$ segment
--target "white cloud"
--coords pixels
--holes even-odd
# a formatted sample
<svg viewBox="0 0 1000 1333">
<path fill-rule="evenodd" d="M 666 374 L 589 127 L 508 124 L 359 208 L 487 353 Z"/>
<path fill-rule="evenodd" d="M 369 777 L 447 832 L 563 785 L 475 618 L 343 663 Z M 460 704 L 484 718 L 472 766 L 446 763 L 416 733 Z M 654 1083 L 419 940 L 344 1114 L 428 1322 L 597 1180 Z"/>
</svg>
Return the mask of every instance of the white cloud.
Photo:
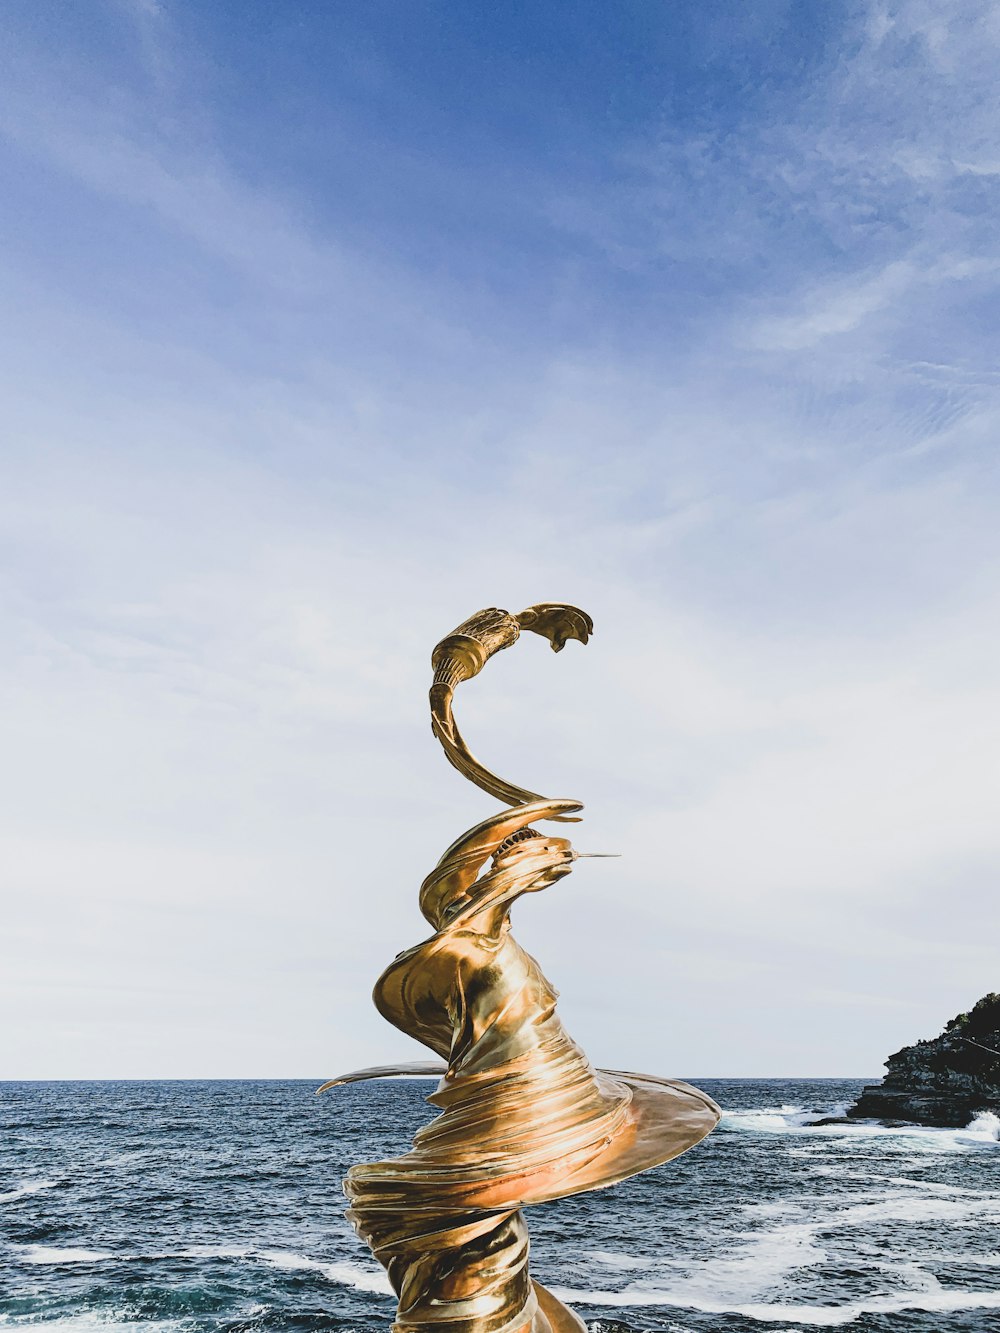
<svg viewBox="0 0 1000 1333">
<path fill-rule="evenodd" d="M 580 847 L 624 852 L 621 862 L 593 862 L 518 913 L 517 926 L 561 988 L 568 1021 L 596 1059 L 681 1073 L 875 1073 L 881 1056 L 995 985 L 997 689 L 996 493 L 988 462 L 997 423 L 995 373 L 948 304 L 994 284 L 998 255 L 968 232 L 943 197 L 966 161 L 989 161 L 977 100 L 965 127 L 920 120 L 920 90 L 989 36 L 985 10 L 939 18 L 898 6 L 872 13 L 866 43 L 807 98 L 794 125 L 763 127 L 771 156 L 741 166 L 779 178 L 839 247 L 858 237 L 858 255 L 827 267 L 792 254 L 776 285 L 742 292 L 683 350 L 666 335 L 645 360 L 465 331 L 446 282 L 435 289 L 391 255 L 356 256 L 341 238 L 241 176 L 218 146 L 184 145 L 140 116 L 121 118 L 79 89 L 61 103 L 8 87 L 8 127 L 24 156 L 153 233 L 167 265 L 196 248 L 207 273 L 240 273 L 239 309 L 256 328 L 282 329 L 254 361 L 232 312 L 195 289 L 182 319 L 166 279 L 149 323 L 29 270 L 0 274 L 14 301 L 3 386 L 14 431 L 0 511 L 10 556 L 2 592 L 10 635 L 2 672 L 7 756 L 0 819 L 8 846 L 4 1058 L 10 1076 L 332 1074 L 406 1049 L 367 1004 L 369 982 L 395 952 L 421 936 L 415 888 L 444 846 L 491 807 L 436 755 L 423 710 L 431 643 L 479 605 L 567 598 L 595 613 L 595 642 L 556 657 L 531 640 L 498 660 L 459 700 L 474 748 L 504 775 L 588 802 Z M 694 261 L 721 235 L 729 258 L 782 245 L 772 208 L 741 217 L 730 193 L 699 236 L 680 213 L 656 238 L 591 195 L 565 205 L 639 273 L 681 244 Z M 343 297 L 359 323 L 316 318 L 309 292 Z M 638 203 L 665 200 L 662 143 Z M 669 148 L 704 166 L 712 152 L 697 140 Z M 907 65 L 898 53 L 920 31 L 925 55 Z M 878 145 L 890 103 L 897 129 Z"/>
<path fill-rule="evenodd" d="M 753 343 L 764 350 L 798 350 L 810 347 L 828 337 L 853 332 L 871 316 L 880 312 L 907 292 L 919 276 L 912 264 L 900 260 L 887 265 L 874 275 L 860 280 L 838 285 L 834 290 L 820 293 L 812 298 L 809 309 L 798 315 L 761 322 L 751 335 Z"/>
</svg>

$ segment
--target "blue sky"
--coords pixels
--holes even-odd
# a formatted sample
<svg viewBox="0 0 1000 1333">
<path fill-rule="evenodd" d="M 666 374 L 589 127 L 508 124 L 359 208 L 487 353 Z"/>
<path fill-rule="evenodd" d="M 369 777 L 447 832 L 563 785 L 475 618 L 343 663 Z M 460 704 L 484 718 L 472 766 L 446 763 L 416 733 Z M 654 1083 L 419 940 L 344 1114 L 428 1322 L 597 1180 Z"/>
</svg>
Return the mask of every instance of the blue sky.
<svg viewBox="0 0 1000 1333">
<path fill-rule="evenodd" d="M 9 902 L 0 1062 L 9 1077 L 320 1075 L 413 1053 L 368 1006 L 369 984 L 392 955 L 421 936 L 415 888 L 444 846 L 492 807 L 436 755 L 423 711 L 430 646 L 476 607 L 564 599 L 587 607 L 598 629 L 587 650 L 522 644 L 459 700 L 473 746 L 506 777 L 588 803 L 578 845 L 625 855 L 591 863 L 519 912 L 516 927 L 560 987 L 569 1027 L 598 1062 L 680 1075 L 877 1074 L 882 1057 L 997 986 L 998 537 L 997 450 L 1000 143 L 994 93 L 1000 24 L 990 4 L 303 4 L 98 0 L 76 7 L 10 0 L 0 17 L 0 270 L 3 414 L 4 821 Z"/>
</svg>

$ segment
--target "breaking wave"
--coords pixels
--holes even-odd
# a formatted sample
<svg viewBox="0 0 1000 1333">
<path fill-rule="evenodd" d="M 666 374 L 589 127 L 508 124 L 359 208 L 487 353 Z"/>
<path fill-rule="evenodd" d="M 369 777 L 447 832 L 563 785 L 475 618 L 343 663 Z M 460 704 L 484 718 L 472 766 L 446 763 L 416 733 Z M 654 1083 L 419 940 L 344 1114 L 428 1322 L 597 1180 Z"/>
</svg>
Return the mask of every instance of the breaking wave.
<svg viewBox="0 0 1000 1333">
<path fill-rule="evenodd" d="M 30 1244 L 20 1250 L 18 1257 L 23 1264 L 56 1266 L 116 1263 L 123 1264 L 170 1259 L 230 1259 L 254 1262 L 279 1270 L 317 1273 L 330 1282 L 371 1293 L 390 1294 L 392 1290 L 384 1270 L 349 1263 L 315 1259 L 290 1251 L 262 1249 L 247 1246 L 223 1245 L 194 1245 L 173 1250 L 137 1253 L 113 1252 L 81 1247 L 59 1247 Z"/>
<path fill-rule="evenodd" d="M 989 1111 L 979 1112 L 966 1127 L 958 1128 L 945 1128 L 917 1125 L 886 1125 L 874 1120 L 860 1119 L 845 1123 L 822 1123 L 843 1116 L 851 1103 L 846 1102 L 821 1113 L 798 1105 L 786 1105 L 755 1110 L 725 1112 L 720 1127 L 724 1131 L 777 1134 L 794 1133 L 816 1135 L 832 1138 L 847 1136 L 887 1137 L 912 1140 L 938 1151 L 957 1151 L 967 1146 L 1000 1144 L 1000 1117 Z"/>
<path fill-rule="evenodd" d="M 709 1314 L 735 1314 L 757 1321 L 770 1321 L 810 1327 L 840 1327 L 869 1314 L 896 1314 L 912 1311 L 932 1314 L 979 1310 L 1000 1310 L 1000 1292 L 979 1292 L 942 1289 L 906 1291 L 841 1305 L 754 1302 L 735 1304 L 720 1301 L 700 1300 L 669 1290 L 586 1291 L 557 1287 L 552 1290 L 559 1299 L 578 1305 L 626 1308 L 659 1306 L 690 1309 Z"/>
<path fill-rule="evenodd" d="M 29 1180 L 23 1182 L 13 1189 L 4 1193 L 0 1193 L 0 1204 L 14 1202 L 22 1198 L 30 1197 L 41 1192 L 55 1187 L 59 1182 L 52 1180 L 42 1179 L 44 1180 Z"/>
</svg>

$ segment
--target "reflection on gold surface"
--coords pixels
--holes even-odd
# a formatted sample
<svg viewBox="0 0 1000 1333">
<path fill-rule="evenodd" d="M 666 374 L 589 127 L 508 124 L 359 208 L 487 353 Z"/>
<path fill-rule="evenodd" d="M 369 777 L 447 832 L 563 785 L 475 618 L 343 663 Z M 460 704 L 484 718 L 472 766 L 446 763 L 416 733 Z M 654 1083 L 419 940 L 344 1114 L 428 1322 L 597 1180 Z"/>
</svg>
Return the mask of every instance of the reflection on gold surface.
<svg viewBox="0 0 1000 1333">
<path fill-rule="evenodd" d="M 439 643 L 432 654 L 431 722 L 450 762 L 479 787 L 511 805 L 470 830 L 449 848 L 420 888 L 420 907 L 435 933 L 396 958 L 375 984 L 374 1003 L 388 1021 L 432 1050 L 443 1063 L 382 1067 L 345 1075 L 319 1090 L 360 1079 L 419 1073 L 443 1075 L 430 1101 L 441 1113 L 417 1133 L 411 1150 L 397 1159 L 352 1167 L 345 1181 L 350 1220 L 383 1265 L 400 1300 L 394 1328 L 449 1333 L 531 1333 L 584 1329 L 580 1319 L 528 1275 L 528 1236 L 521 1208 L 610 1184 L 677 1156 L 705 1136 L 719 1120 L 719 1109 L 708 1097 L 684 1083 L 625 1072 L 594 1070 L 555 1013 L 557 994 L 535 961 L 511 936 L 510 909 L 522 895 L 543 890 L 571 872 L 577 854 L 568 840 L 534 828 L 540 821 L 575 822 L 580 802 L 545 798 L 496 777 L 470 753 L 453 719 L 452 702 L 456 686 L 476 675 L 494 653 L 512 645 L 524 629 L 543 634 L 558 652 L 571 637 L 585 644 L 594 628 L 589 616 L 575 607 L 544 603 L 514 616 L 494 607 L 477 613 Z"/>
</svg>

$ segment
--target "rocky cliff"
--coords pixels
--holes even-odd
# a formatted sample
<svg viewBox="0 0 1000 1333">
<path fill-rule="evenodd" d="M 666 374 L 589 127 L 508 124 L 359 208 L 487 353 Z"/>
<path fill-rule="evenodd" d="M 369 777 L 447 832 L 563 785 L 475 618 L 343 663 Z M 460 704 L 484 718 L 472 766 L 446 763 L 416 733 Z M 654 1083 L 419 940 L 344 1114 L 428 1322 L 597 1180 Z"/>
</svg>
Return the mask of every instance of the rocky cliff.
<svg viewBox="0 0 1000 1333">
<path fill-rule="evenodd" d="M 971 1010 L 950 1020 L 937 1038 L 918 1041 L 887 1058 L 884 1083 L 864 1088 L 858 1101 L 847 1113 L 849 1117 L 901 1120 L 936 1126 L 964 1126 L 981 1110 L 1000 1111 L 1000 996 L 995 993 L 983 997 Z"/>
</svg>

